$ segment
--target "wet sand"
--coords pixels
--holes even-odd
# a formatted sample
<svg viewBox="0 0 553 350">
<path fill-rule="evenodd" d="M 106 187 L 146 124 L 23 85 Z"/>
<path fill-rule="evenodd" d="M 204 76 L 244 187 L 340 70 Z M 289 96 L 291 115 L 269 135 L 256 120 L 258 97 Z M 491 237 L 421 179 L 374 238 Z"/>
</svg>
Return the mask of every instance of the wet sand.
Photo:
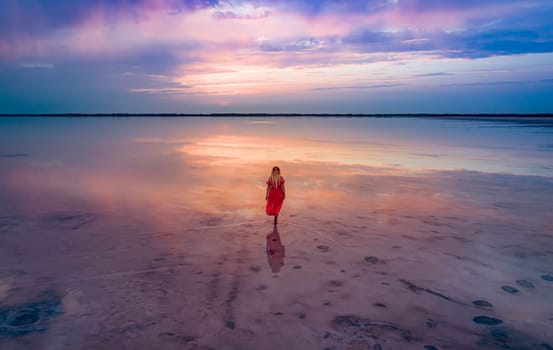
<svg viewBox="0 0 553 350">
<path fill-rule="evenodd" d="M 548 203 L 553 196 L 553 177 L 463 170 L 436 170 L 372 166 L 312 160 L 278 162 L 287 180 L 287 198 L 276 230 L 263 212 L 264 178 L 273 161 L 251 160 L 240 162 L 191 151 L 208 148 L 186 144 L 156 146 L 150 154 L 126 150 L 123 156 L 115 152 L 103 158 L 95 151 L 83 162 L 64 155 L 59 162 L 33 161 L 32 156 L 8 157 L 0 175 L 0 349 L 527 349 L 553 349 L 553 211 Z"/>
</svg>

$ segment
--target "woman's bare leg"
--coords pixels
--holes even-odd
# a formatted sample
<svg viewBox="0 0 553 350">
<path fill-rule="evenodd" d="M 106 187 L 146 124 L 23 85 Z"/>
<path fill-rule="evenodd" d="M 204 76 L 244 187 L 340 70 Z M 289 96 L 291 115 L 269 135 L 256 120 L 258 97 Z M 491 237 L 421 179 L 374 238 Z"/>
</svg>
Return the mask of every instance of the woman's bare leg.
<svg viewBox="0 0 553 350">
<path fill-rule="evenodd" d="M 277 225 L 277 220 L 278 216 L 275 216 L 274 219 L 274 225 Z"/>
</svg>

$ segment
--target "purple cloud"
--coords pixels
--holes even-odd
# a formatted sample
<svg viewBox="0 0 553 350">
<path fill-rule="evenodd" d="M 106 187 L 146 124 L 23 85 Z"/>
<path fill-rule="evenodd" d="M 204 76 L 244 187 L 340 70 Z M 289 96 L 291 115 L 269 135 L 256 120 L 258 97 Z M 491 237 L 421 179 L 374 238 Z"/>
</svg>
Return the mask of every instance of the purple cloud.
<svg viewBox="0 0 553 350">
<path fill-rule="evenodd" d="M 232 94 L 255 94 L 293 91 L 319 95 L 355 96 L 361 101 L 369 88 L 373 94 L 390 87 L 399 87 L 393 91 L 432 85 L 437 89 L 471 89 L 480 86 L 492 86 L 496 89 L 514 89 L 515 84 L 497 84 L 493 82 L 537 81 L 537 77 L 550 77 L 553 73 L 546 61 L 553 49 L 553 3 L 543 0 L 493 0 L 487 1 L 465 0 L 352 0 L 275 1 L 263 0 L 246 1 L 234 0 L 106 0 L 86 1 L 58 0 L 5 0 L 0 3 L 0 92 L 9 99 L 0 104 L 0 110 L 18 104 L 31 94 L 46 107 L 50 98 L 68 107 L 71 103 L 66 96 L 85 105 L 86 98 L 79 99 L 78 88 L 82 86 L 88 96 L 99 98 L 109 92 L 110 106 L 116 106 L 118 101 L 131 101 L 128 91 L 141 92 L 153 99 L 157 95 L 183 95 L 220 94 L 226 102 Z M 496 64 L 503 66 L 488 75 L 477 74 L 478 69 L 488 69 Z M 541 91 L 542 102 L 552 95 Z M 551 87 L 546 82 L 534 85 Z"/>
</svg>

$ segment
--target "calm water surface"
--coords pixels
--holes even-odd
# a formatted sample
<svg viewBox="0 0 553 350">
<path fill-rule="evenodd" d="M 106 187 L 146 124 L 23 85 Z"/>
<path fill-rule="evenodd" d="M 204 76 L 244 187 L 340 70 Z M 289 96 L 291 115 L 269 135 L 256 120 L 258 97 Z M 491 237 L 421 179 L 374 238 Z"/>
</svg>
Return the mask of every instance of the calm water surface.
<svg viewBox="0 0 553 350">
<path fill-rule="evenodd" d="M 421 349 L 428 345 L 444 348 L 477 349 L 552 345 L 553 309 L 553 207 L 553 119 L 489 118 L 199 118 L 2 118 L 0 126 L 0 349 L 134 348 L 201 349 L 349 349 L 366 348 Z M 287 198 L 276 230 L 264 212 L 265 181 L 273 164 L 280 166 L 287 181 Z M 478 316 L 492 317 L 498 325 L 482 324 Z M 484 300 L 493 306 L 475 306 L 475 300 Z"/>
</svg>

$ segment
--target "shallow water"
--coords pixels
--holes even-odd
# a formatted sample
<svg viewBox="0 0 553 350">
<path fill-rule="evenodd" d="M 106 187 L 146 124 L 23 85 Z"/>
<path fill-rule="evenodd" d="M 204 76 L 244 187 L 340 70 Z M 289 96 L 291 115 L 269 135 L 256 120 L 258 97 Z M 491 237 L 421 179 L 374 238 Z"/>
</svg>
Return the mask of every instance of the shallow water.
<svg viewBox="0 0 553 350">
<path fill-rule="evenodd" d="M 2 118 L 0 126 L 0 348 L 73 349 L 77 348 L 250 349 L 423 349 L 425 345 L 443 349 L 544 348 L 553 345 L 553 229 L 553 119 L 475 118 L 251 118 Z M 273 165 L 279 164 L 287 181 L 287 197 L 276 231 L 264 211 L 265 179 Z"/>
</svg>

